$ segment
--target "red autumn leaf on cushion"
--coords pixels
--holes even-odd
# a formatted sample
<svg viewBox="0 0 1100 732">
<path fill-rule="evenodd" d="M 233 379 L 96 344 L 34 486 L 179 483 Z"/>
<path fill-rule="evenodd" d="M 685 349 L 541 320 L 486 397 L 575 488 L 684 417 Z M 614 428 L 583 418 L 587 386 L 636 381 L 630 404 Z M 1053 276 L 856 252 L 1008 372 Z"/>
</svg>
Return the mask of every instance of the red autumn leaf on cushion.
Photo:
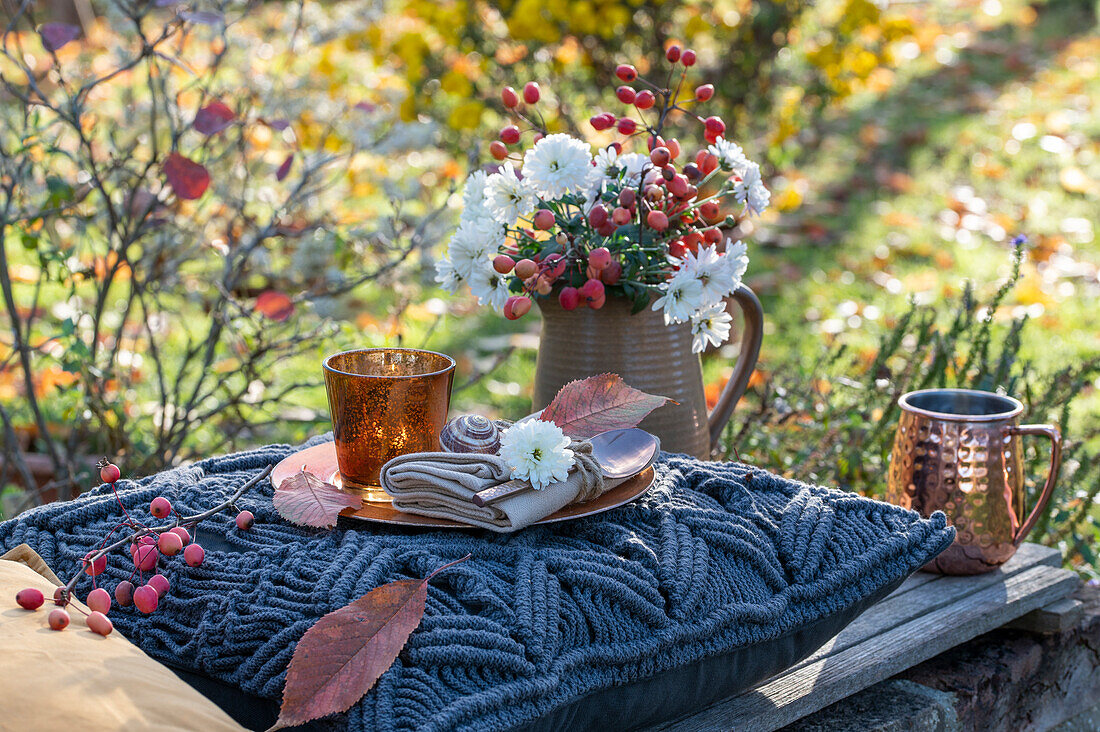
<svg viewBox="0 0 1100 732">
<path fill-rule="evenodd" d="M 201 108 L 196 115 L 193 126 L 197 131 L 209 136 L 225 130 L 235 121 L 235 112 L 223 103 L 216 100 Z"/>
<path fill-rule="evenodd" d="M 255 304 L 255 310 L 266 317 L 279 322 L 283 322 L 293 313 L 294 304 L 291 298 L 284 293 L 273 290 L 262 292 L 258 297 Z"/>
<path fill-rule="evenodd" d="M 210 182 L 210 175 L 205 167 L 177 153 L 171 153 L 164 165 L 164 171 L 169 184 L 180 199 L 191 200 L 199 198 L 206 190 Z"/>
<path fill-rule="evenodd" d="M 399 580 L 380 586 L 349 604 L 322 617 L 304 634 L 295 647 L 287 672 L 279 718 L 271 730 L 300 725 L 312 720 L 347 710 L 361 698 L 393 663 L 424 616 L 428 582 L 438 573 L 470 557 L 470 555 L 440 567 L 422 580 Z"/>
<path fill-rule="evenodd" d="M 276 176 L 277 180 L 281 182 L 287 177 L 291 169 L 294 157 L 291 153 L 277 169 Z"/>
<path fill-rule="evenodd" d="M 336 525 L 338 514 L 346 508 L 359 508 L 362 504 L 361 498 L 338 488 L 303 470 L 285 479 L 276 490 L 273 496 L 273 504 L 279 514 L 285 519 L 295 524 L 317 528 L 329 528 Z"/>
<path fill-rule="evenodd" d="M 555 423 L 569 436 L 585 439 L 608 430 L 635 427 L 652 411 L 668 403 L 678 404 L 667 397 L 651 395 L 628 386 L 617 374 L 607 373 L 565 384 L 538 418 Z"/>
<path fill-rule="evenodd" d="M 43 24 L 38 30 L 44 47 L 49 51 L 55 52 L 77 38 L 80 33 L 80 27 L 71 24 L 51 22 Z"/>
</svg>

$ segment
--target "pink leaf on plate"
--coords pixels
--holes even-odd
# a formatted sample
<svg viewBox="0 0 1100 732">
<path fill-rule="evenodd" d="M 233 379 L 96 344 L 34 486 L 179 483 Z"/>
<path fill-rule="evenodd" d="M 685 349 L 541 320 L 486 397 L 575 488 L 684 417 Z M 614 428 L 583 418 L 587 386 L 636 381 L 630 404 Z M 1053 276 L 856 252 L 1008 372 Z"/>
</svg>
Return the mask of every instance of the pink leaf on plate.
<svg viewBox="0 0 1100 732">
<path fill-rule="evenodd" d="M 74 25 L 63 23 L 52 22 L 43 24 L 38 30 L 44 47 L 49 51 L 55 52 L 77 38 L 80 33 L 80 28 Z"/>
<path fill-rule="evenodd" d="M 578 438 L 589 438 L 607 430 L 635 427 L 652 411 L 668 403 L 678 404 L 667 397 L 651 395 L 628 386 L 617 374 L 607 373 L 575 381 L 564 385 L 538 418 L 557 424 L 567 435 Z"/>
<path fill-rule="evenodd" d="M 170 153 L 164 165 L 164 171 L 169 184 L 180 199 L 191 200 L 199 198 L 206 190 L 210 182 L 210 175 L 205 167 L 177 153 Z"/>
<path fill-rule="evenodd" d="M 196 130 L 206 135 L 213 135 L 226 129 L 235 121 L 235 113 L 226 104 L 216 100 L 203 107 L 197 112 L 193 125 Z"/>
<path fill-rule="evenodd" d="M 284 480 L 275 492 L 273 498 L 274 507 L 283 518 L 295 524 L 317 528 L 329 528 L 335 526 L 339 513 L 346 508 L 359 508 L 362 504 L 361 498 L 343 491 L 312 474 L 302 470 Z"/>
</svg>

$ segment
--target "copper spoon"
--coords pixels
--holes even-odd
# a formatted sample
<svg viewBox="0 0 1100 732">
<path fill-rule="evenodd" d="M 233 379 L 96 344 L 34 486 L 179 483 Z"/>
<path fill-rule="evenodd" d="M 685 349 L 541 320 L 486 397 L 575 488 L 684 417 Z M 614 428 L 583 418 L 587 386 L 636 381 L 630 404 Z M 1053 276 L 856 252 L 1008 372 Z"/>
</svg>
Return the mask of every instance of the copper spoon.
<svg viewBox="0 0 1100 732">
<path fill-rule="evenodd" d="M 606 431 L 598 434 L 590 439 L 593 446 L 593 457 L 600 466 L 605 479 L 615 480 L 627 478 L 644 470 L 654 459 L 659 448 L 659 444 L 655 437 L 647 432 L 638 428 L 627 428 Z M 530 485 L 526 480 L 516 479 L 477 492 L 472 498 L 473 504 L 483 507 L 520 492 L 530 489 Z"/>
</svg>

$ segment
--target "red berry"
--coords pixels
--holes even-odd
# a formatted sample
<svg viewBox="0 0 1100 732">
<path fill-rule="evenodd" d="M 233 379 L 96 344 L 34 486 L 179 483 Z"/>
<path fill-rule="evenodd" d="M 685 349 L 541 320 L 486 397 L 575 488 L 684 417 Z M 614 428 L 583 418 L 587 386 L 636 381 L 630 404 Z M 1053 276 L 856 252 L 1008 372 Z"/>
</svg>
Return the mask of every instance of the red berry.
<svg viewBox="0 0 1100 732">
<path fill-rule="evenodd" d="M 620 262 L 616 260 L 612 260 L 600 273 L 600 280 L 607 285 L 616 285 L 621 278 L 622 272 L 622 266 Z"/>
<path fill-rule="evenodd" d="M 618 199 L 621 206 L 629 208 L 633 207 L 636 201 L 637 193 L 634 188 L 624 188 L 620 193 Z"/>
<path fill-rule="evenodd" d="M 702 157 L 702 161 L 699 167 L 704 176 L 709 174 L 716 170 L 719 164 L 717 156 L 709 153 L 704 153 Z"/>
<path fill-rule="evenodd" d="M 141 544 L 134 549 L 132 553 L 133 562 L 136 568 L 141 571 L 152 571 L 157 565 L 159 555 L 157 549 L 154 545 L 145 544 Z"/>
<path fill-rule="evenodd" d="M 107 561 L 106 555 L 101 556 L 90 562 L 92 556 L 97 552 L 90 551 L 84 556 L 83 563 L 85 574 L 92 576 L 100 575 L 105 570 Z"/>
<path fill-rule="evenodd" d="M 64 607 L 69 603 L 70 597 L 69 591 L 64 587 L 57 587 L 53 594 L 53 601 L 55 605 Z"/>
<path fill-rule="evenodd" d="M 717 135 L 721 135 L 726 129 L 725 125 L 721 118 L 716 116 L 712 116 L 705 119 L 704 124 L 706 131 L 710 132 Z"/>
<path fill-rule="evenodd" d="M 600 236 L 609 237 L 615 233 L 616 227 L 614 223 L 610 221 L 606 221 L 601 227 L 597 227 L 597 232 Z"/>
<path fill-rule="evenodd" d="M 687 67 L 690 67 L 694 65 L 696 61 L 696 54 L 692 49 L 687 49 L 682 52 L 680 61 Z"/>
<path fill-rule="evenodd" d="M 201 565 L 204 559 L 205 553 L 203 547 L 197 543 L 193 543 L 186 547 L 183 554 L 185 562 L 192 567 L 197 567 Z"/>
<path fill-rule="evenodd" d="M 532 143 L 535 144 L 542 140 L 544 136 L 543 133 L 539 132 L 533 136 Z"/>
<path fill-rule="evenodd" d="M 564 310 L 570 311 L 575 309 L 580 304 L 580 293 L 575 287 L 568 286 L 563 288 L 559 294 L 559 303 Z"/>
<path fill-rule="evenodd" d="M 715 90 L 713 84 L 703 84 L 705 85 L 698 86 L 695 91 L 695 96 L 696 100 L 702 102 L 707 101 L 713 97 Z"/>
<path fill-rule="evenodd" d="M 170 588 L 170 584 L 168 580 L 164 575 L 158 574 L 153 574 L 146 585 L 152 588 L 157 592 L 159 598 L 163 598 L 168 592 Z"/>
<path fill-rule="evenodd" d="M 510 86 L 505 86 L 501 93 L 502 102 L 504 106 L 509 109 L 515 108 L 519 104 L 519 99 L 514 89 Z"/>
<path fill-rule="evenodd" d="M 633 134 L 637 128 L 637 124 L 633 119 L 627 118 L 620 118 L 616 125 L 617 130 L 622 134 L 627 135 Z"/>
<path fill-rule="evenodd" d="M 676 174 L 672 179 L 668 181 L 667 188 L 673 195 L 679 198 L 686 197 L 688 192 L 688 179 L 682 174 Z"/>
<path fill-rule="evenodd" d="M 495 271 L 501 274 L 507 274 L 513 270 L 516 262 L 509 256 L 504 254 L 499 254 L 493 260 L 493 266 Z"/>
<path fill-rule="evenodd" d="M 86 601 L 86 605 L 93 611 L 105 614 L 111 609 L 111 597 L 109 592 L 103 588 L 94 588 L 88 595 Z"/>
<path fill-rule="evenodd" d="M 676 258 L 682 258 L 686 252 L 686 247 L 684 241 L 680 239 L 676 239 L 669 242 L 669 255 Z"/>
<path fill-rule="evenodd" d="M 503 142 L 497 140 L 490 143 L 489 150 L 492 157 L 497 160 L 504 160 L 508 155 L 507 148 Z"/>
<path fill-rule="evenodd" d="M 698 166 L 692 162 L 683 167 L 683 174 L 691 181 L 697 181 L 702 178 L 702 173 Z"/>
<path fill-rule="evenodd" d="M 108 462 L 100 467 L 100 474 L 101 480 L 105 483 L 113 483 L 119 480 L 121 476 L 120 469 L 115 465 Z"/>
<path fill-rule="evenodd" d="M 507 144 L 514 144 L 520 141 L 520 132 L 519 128 L 513 125 L 506 126 L 508 127 L 503 128 L 500 134 L 500 140 Z"/>
<path fill-rule="evenodd" d="M 115 600 L 120 607 L 129 607 L 133 602 L 133 598 L 134 586 L 129 580 L 120 581 L 116 587 L 114 593 Z"/>
<path fill-rule="evenodd" d="M 183 542 L 177 534 L 169 532 L 165 532 L 160 535 L 157 544 L 159 551 L 166 556 L 174 556 L 183 550 Z"/>
<path fill-rule="evenodd" d="M 173 533 L 179 536 L 184 546 L 188 545 L 191 541 L 191 536 L 189 532 L 185 527 L 179 526 L 170 529 L 170 533 Z"/>
<path fill-rule="evenodd" d="M 701 216 L 705 219 L 710 220 L 716 218 L 719 213 L 719 205 L 717 201 L 707 201 L 700 205 L 698 210 Z"/>
<path fill-rule="evenodd" d="M 645 110 L 651 108 L 655 102 L 655 97 L 653 93 L 647 90 L 643 90 L 637 94 L 634 101 L 635 105 L 638 109 Z"/>
<path fill-rule="evenodd" d="M 559 253 L 552 253 L 545 258 L 544 263 L 551 266 L 543 275 L 549 277 L 552 281 L 563 275 L 568 265 L 568 261 Z"/>
<path fill-rule="evenodd" d="M 506 302 L 503 311 L 506 318 L 510 320 L 515 320 L 521 317 L 531 310 L 531 300 L 523 296 L 510 296 Z"/>
<path fill-rule="evenodd" d="M 649 212 L 646 219 L 647 224 L 656 231 L 665 231 L 668 227 L 669 223 L 667 215 L 661 211 L 654 210 Z"/>
<path fill-rule="evenodd" d="M 598 247 L 589 252 L 588 260 L 589 266 L 598 272 L 606 268 L 611 262 L 611 256 L 609 250 L 605 247 Z"/>
<path fill-rule="evenodd" d="M 597 310 L 603 307 L 606 300 L 605 295 L 601 295 L 597 298 L 587 300 L 587 304 L 590 309 Z"/>
<path fill-rule="evenodd" d="M 533 81 L 528 83 L 524 86 L 523 93 L 523 99 L 528 104 L 534 104 L 538 102 L 540 98 L 540 88 L 538 83 Z"/>
<path fill-rule="evenodd" d="M 514 270 L 516 275 L 522 279 L 527 279 L 535 275 L 538 270 L 538 265 L 533 261 L 529 259 L 523 259 L 516 263 Z"/>
<path fill-rule="evenodd" d="M 622 207 L 616 207 L 613 211 L 611 216 L 612 220 L 616 225 L 621 226 L 629 223 L 632 217 L 629 209 Z"/>
<path fill-rule="evenodd" d="M 618 87 L 616 90 L 616 95 L 620 102 L 626 104 L 630 104 L 634 102 L 636 98 L 636 91 L 630 86 L 623 85 Z"/>
<path fill-rule="evenodd" d="M 548 230 L 554 226 L 555 218 L 553 212 L 547 209 L 540 209 L 534 213 L 533 221 L 534 227 L 540 230 Z"/>
<path fill-rule="evenodd" d="M 88 615 L 85 621 L 89 630 L 102 636 L 108 636 L 113 630 L 113 625 L 110 619 L 102 612 L 94 611 Z"/>
<path fill-rule="evenodd" d="M 598 114 L 590 118 L 590 123 L 595 130 L 602 131 L 611 127 L 614 123 L 614 117 L 606 114 Z"/>
<path fill-rule="evenodd" d="M 607 209 L 601 204 L 597 204 L 590 210 L 588 217 L 589 224 L 594 228 L 598 228 L 603 225 L 608 221 L 609 215 Z"/>
<path fill-rule="evenodd" d="M 172 508 L 170 502 L 164 496 L 155 497 L 150 504 L 150 512 L 154 517 L 162 519 L 167 517 L 171 512 Z"/>
<path fill-rule="evenodd" d="M 722 240 L 722 232 L 717 228 L 708 228 L 703 233 L 704 239 L 709 243 L 717 244 Z"/>
<path fill-rule="evenodd" d="M 671 154 L 668 148 L 664 146 L 660 146 L 653 149 L 650 154 L 650 160 L 655 166 L 662 167 L 670 163 L 671 158 Z"/>
<path fill-rule="evenodd" d="M 70 624 L 70 615 L 65 609 L 56 608 L 49 613 L 48 618 L 49 627 L 53 630 L 62 630 Z"/>
<path fill-rule="evenodd" d="M 604 284 L 598 279 L 588 279 L 579 290 L 579 294 L 590 303 L 595 300 L 602 299 L 605 295 L 605 291 Z"/>
<path fill-rule="evenodd" d="M 697 250 L 699 246 L 703 241 L 703 236 L 700 232 L 692 230 L 684 238 L 684 244 L 693 251 Z"/>
<path fill-rule="evenodd" d="M 156 589 L 148 584 L 137 588 L 133 592 L 133 603 L 138 610 L 144 614 L 149 614 L 155 611 L 159 603 L 159 595 Z"/>
<path fill-rule="evenodd" d="M 675 160 L 681 155 L 681 146 L 677 139 L 673 138 L 667 141 L 666 145 L 668 148 L 672 159 Z"/>
<path fill-rule="evenodd" d="M 43 604 L 45 599 L 42 591 L 36 588 L 27 588 L 19 591 L 16 595 L 16 601 L 19 606 L 28 610 L 35 610 Z"/>
<path fill-rule="evenodd" d="M 666 58 L 669 62 L 674 63 L 678 61 L 681 57 L 681 48 L 677 45 L 670 45 L 666 51 Z"/>
<path fill-rule="evenodd" d="M 237 528 L 241 530 L 248 530 L 254 525 L 255 519 L 253 514 L 247 510 L 242 510 L 237 515 L 235 521 Z"/>
<path fill-rule="evenodd" d="M 616 76 L 621 80 L 628 83 L 633 82 L 637 77 L 637 72 L 634 66 L 627 64 L 619 64 L 615 71 Z"/>
<path fill-rule="evenodd" d="M 622 154 L 623 149 L 621 143 L 616 141 L 611 143 L 608 147 L 615 150 L 617 154 Z"/>
</svg>

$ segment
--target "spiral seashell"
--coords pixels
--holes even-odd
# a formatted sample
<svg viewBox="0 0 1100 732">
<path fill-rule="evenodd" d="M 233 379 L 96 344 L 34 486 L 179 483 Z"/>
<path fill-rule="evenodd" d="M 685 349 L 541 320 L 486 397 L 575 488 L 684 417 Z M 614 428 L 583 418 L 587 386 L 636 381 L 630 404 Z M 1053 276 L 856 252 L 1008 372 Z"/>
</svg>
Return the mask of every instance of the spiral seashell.
<svg viewBox="0 0 1100 732">
<path fill-rule="evenodd" d="M 500 451 L 500 430 L 493 421 L 480 415 L 463 415 L 452 420 L 441 430 L 440 443 L 444 452 L 494 454 Z"/>
</svg>

